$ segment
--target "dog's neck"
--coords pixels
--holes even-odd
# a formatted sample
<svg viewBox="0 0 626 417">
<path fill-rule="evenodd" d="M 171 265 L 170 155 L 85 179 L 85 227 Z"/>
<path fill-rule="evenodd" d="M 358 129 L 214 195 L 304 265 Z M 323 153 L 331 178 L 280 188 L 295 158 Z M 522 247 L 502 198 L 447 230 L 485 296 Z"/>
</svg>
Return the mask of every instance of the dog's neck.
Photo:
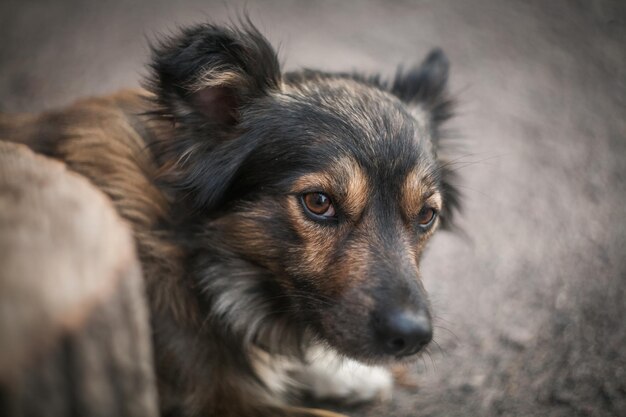
<svg viewBox="0 0 626 417">
<path fill-rule="evenodd" d="M 271 272 L 239 256 L 227 248 L 216 244 L 220 239 L 213 236 L 209 239 L 203 238 L 204 234 L 196 239 L 198 245 L 192 258 L 190 276 L 198 289 L 206 316 L 206 320 L 214 326 L 219 326 L 218 332 L 227 332 L 226 336 L 234 338 L 244 347 L 259 347 L 271 353 L 300 356 L 311 337 L 307 327 L 297 322 L 293 305 L 290 304 L 289 299 L 278 287 Z"/>
</svg>

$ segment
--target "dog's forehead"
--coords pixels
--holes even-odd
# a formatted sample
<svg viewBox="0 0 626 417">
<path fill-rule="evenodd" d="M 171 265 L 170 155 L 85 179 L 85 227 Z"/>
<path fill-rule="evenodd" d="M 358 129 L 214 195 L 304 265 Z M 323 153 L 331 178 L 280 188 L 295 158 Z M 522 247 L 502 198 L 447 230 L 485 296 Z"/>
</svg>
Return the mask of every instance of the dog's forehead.
<svg viewBox="0 0 626 417">
<path fill-rule="evenodd" d="M 371 173 L 385 177 L 382 182 L 387 184 L 390 179 L 399 179 L 418 166 L 427 167 L 432 165 L 433 153 L 427 114 L 422 108 L 409 106 L 388 92 L 359 81 L 345 78 L 313 78 L 313 79 L 286 87 L 285 91 L 289 101 L 298 103 L 303 119 L 303 126 L 314 134 L 321 135 L 317 146 L 327 149 L 329 155 L 336 154 L 336 160 L 350 158 Z"/>
<path fill-rule="evenodd" d="M 290 97 L 318 112 L 326 112 L 362 131 L 362 133 L 372 138 L 396 135 L 402 129 L 416 122 L 399 99 L 389 93 L 370 85 L 347 78 L 315 78 L 296 84 L 286 85 L 284 92 Z"/>
<path fill-rule="evenodd" d="M 350 78 L 328 76 L 330 77 L 312 77 L 296 82 L 284 84 L 281 93 L 276 96 L 277 101 L 284 111 L 292 116 L 292 120 L 298 119 L 298 123 L 309 133 L 328 139 L 328 145 L 352 145 L 353 150 L 365 153 L 371 158 L 379 158 L 389 153 L 393 154 L 401 149 L 405 156 L 430 150 L 431 144 L 430 129 L 424 112 L 418 108 L 411 107 L 392 94 L 376 85 Z"/>
</svg>

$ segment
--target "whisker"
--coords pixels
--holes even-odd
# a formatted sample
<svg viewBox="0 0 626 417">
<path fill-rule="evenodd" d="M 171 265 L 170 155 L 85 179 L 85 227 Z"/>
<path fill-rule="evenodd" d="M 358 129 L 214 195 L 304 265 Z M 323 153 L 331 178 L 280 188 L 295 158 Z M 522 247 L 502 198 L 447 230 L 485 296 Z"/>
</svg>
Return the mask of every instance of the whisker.
<svg viewBox="0 0 626 417">
<path fill-rule="evenodd" d="M 444 330 L 451 334 L 457 341 L 460 340 L 458 336 L 451 330 L 443 326 L 436 324 L 434 324 L 434 327 L 437 328 Z"/>
<path fill-rule="evenodd" d="M 447 357 L 447 355 L 441 347 L 439 343 L 435 340 L 433 338 L 432 342 L 438 349 L 442 355 L 442 356 Z"/>
<path fill-rule="evenodd" d="M 496 199 L 492 196 L 486 193 L 476 189 L 472 187 L 465 186 L 460 184 L 457 184 L 456 187 L 459 188 L 472 191 L 473 192 L 481 195 L 482 196 L 487 198 L 492 201 L 496 201 Z"/>
<path fill-rule="evenodd" d="M 433 366 L 433 370 L 435 373 L 438 372 L 438 369 L 434 360 L 429 350 L 430 349 L 425 349 L 425 353 L 427 354 L 430 359 L 431 362 Z"/>
<path fill-rule="evenodd" d="M 424 355 L 422 355 L 424 354 L 420 355 L 420 359 L 422 360 L 424 367 L 424 369 L 427 373 L 428 369 L 428 368 Z"/>
</svg>

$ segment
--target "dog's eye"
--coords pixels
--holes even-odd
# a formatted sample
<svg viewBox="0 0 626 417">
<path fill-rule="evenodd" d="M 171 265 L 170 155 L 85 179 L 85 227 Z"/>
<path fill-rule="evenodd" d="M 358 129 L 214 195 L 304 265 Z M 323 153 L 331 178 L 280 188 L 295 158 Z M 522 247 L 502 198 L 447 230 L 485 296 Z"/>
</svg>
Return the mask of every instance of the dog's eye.
<svg viewBox="0 0 626 417">
<path fill-rule="evenodd" d="M 424 206 L 419 212 L 417 217 L 417 221 L 420 227 L 425 228 L 429 227 L 433 222 L 437 214 L 436 210 L 428 206 Z"/>
<path fill-rule="evenodd" d="M 335 217 L 335 210 L 329 195 L 319 192 L 304 193 L 301 198 L 304 207 L 307 214 L 315 220 L 327 220 Z"/>
</svg>

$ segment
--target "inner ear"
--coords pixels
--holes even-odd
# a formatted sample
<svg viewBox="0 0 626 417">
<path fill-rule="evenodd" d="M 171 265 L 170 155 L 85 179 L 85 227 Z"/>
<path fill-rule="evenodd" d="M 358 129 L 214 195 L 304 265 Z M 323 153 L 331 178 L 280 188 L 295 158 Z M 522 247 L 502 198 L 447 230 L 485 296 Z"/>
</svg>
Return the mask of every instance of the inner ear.
<svg viewBox="0 0 626 417">
<path fill-rule="evenodd" d="M 236 123 L 239 118 L 239 102 L 236 91 L 230 87 L 207 87 L 199 90 L 191 94 L 190 99 L 193 108 L 212 122 L 219 125 L 232 125 Z"/>
</svg>

